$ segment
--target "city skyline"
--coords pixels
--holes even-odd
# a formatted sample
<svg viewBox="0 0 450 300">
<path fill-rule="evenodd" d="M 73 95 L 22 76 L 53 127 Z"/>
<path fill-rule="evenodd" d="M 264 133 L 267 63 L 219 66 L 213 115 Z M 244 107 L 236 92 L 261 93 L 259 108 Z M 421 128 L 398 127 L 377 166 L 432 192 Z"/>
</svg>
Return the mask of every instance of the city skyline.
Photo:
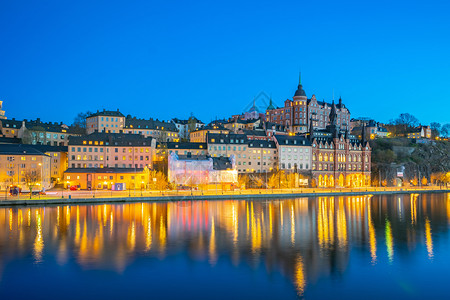
<svg viewBox="0 0 450 300">
<path fill-rule="evenodd" d="M 61 121 L 70 124 L 78 113 L 106 108 L 143 118 L 171 119 L 175 117 L 186 118 L 192 113 L 204 122 L 241 113 L 260 91 L 266 91 L 280 107 L 286 99 L 291 99 L 296 89 L 298 73 L 302 71 L 302 83 L 309 99 L 313 94 L 321 101 L 342 98 L 354 117 L 369 117 L 384 123 L 405 112 L 415 115 L 423 125 L 433 122 L 448 123 L 447 109 L 434 109 L 447 106 L 450 90 L 446 87 L 450 77 L 446 71 L 450 65 L 447 55 L 450 45 L 443 37 L 450 27 L 444 18 L 449 4 L 442 1 L 431 1 L 421 5 L 400 1 L 387 7 L 385 2 L 375 6 L 347 2 L 338 5 L 325 1 L 320 9 L 308 3 L 254 4 L 238 4 L 226 6 L 213 6 L 204 4 L 170 4 L 138 3 L 126 7 L 118 3 L 80 3 L 77 7 L 64 3 L 42 4 L 30 3 L 22 8 L 15 3 L 4 3 L 0 15 L 0 24 L 4 30 L 0 34 L 5 46 L 0 50 L 2 67 L 0 71 L 0 80 L 3 84 L 0 94 L 8 118 L 34 119 L 38 116 L 45 121 Z"/>
</svg>

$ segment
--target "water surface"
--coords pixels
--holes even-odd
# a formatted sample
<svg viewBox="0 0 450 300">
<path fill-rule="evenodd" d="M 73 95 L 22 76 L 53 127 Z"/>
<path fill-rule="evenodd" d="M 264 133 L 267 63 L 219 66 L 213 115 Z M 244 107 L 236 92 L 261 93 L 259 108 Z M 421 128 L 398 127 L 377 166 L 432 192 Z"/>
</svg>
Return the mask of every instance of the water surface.
<svg viewBox="0 0 450 300">
<path fill-rule="evenodd" d="M 286 200 L 262 200 L 198 201 L 102 205 L 75 205 L 34 208 L 0 208 L 0 299 L 47 299 L 52 298 L 75 299 L 124 299 L 137 297 L 150 299 L 227 299 L 231 298 L 288 299 L 304 298 L 309 299 L 339 298 L 354 299 L 399 299 L 448 298 L 448 273 L 450 266 L 450 194 L 299 198 Z"/>
</svg>

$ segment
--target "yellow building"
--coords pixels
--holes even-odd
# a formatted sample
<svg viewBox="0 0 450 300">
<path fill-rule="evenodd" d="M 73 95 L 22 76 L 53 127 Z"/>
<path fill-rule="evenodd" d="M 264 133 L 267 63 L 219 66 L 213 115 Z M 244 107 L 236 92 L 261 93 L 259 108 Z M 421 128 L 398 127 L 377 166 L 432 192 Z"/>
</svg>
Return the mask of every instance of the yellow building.
<svg viewBox="0 0 450 300">
<path fill-rule="evenodd" d="M 132 189 L 146 189 L 149 185 L 149 171 L 146 167 L 144 168 L 68 168 L 64 174 L 64 184 L 65 188 L 69 188 L 71 186 L 76 186 L 80 189 L 97 189 L 119 190 Z"/>
<path fill-rule="evenodd" d="M 103 131 L 113 133 L 118 133 L 122 130 L 125 125 L 125 117 L 119 110 L 115 111 L 108 111 L 105 110 L 101 111 L 97 111 L 96 113 L 92 114 L 86 118 L 86 131 L 88 135 L 95 132 L 99 132 Z"/>
<path fill-rule="evenodd" d="M 36 149 L 32 145 L 14 144 L 9 145 L 1 145 L 0 150 L 0 185 L 3 190 L 9 186 L 18 186 L 24 191 L 28 191 L 30 187 L 34 190 L 51 189 L 50 168 L 51 159 L 50 156 Z"/>
<path fill-rule="evenodd" d="M 190 142 L 197 143 L 206 143 L 207 141 L 207 134 L 209 133 L 226 134 L 230 133 L 230 130 L 226 128 L 221 124 L 217 122 L 213 122 L 201 128 L 199 128 L 194 131 L 190 132 Z"/>
</svg>

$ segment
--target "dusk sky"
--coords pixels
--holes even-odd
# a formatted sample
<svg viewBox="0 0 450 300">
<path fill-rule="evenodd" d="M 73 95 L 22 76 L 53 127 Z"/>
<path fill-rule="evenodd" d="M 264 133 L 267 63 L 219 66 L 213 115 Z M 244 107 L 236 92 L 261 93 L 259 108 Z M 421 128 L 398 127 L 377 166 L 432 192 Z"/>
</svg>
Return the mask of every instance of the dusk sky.
<svg viewBox="0 0 450 300">
<path fill-rule="evenodd" d="M 384 123 L 404 112 L 413 113 L 424 125 L 433 122 L 450 123 L 450 1 L 253 1 L 44 1 L 15 1 L 1 0 L 0 6 L 0 96 L 8 119 L 34 119 L 38 117 L 45 121 L 62 121 L 70 124 L 77 113 L 89 110 L 113 109 L 142 118 L 188 118 L 191 112 L 205 122 L 241 113 L 261 90 L 272 96 L 276 105 L 282 106 L 285 99 L 292 98 L 298 84 L 298 72 L 302 71 L 302 83 L 309 99 L 314 93 L 318 99 L 332 102 L 333 90 L 336 100 L 340 95 L 354 117 L 370 117 Z"/>
</svg>

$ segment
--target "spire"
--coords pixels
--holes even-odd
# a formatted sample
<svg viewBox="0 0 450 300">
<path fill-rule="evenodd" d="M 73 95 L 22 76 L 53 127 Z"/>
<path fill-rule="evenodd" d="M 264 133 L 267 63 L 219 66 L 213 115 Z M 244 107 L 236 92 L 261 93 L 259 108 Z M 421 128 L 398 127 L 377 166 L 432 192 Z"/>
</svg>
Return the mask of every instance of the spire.
<svg viewBox="0 0 450 300">
<path fill-rule="evenodd" d="M 361 141 L 364 145 L 366 142 L 366 133 L 365 126 L 365 122 L 363 122 L 361 137 Z"/>
<path fill-rule="evenodd" d="M 334 100 L 333 99 L 332 104 L 329 118 L 330 120 L 330 124 L 332 125 L 336 125 L 337 123 L 337 119 L 336 106 L 334 102 Z"/>
<path fill-rule="evenodd" d="M 299 72 L 299 80 L 298 87 L 294 95 L 294 97 L 300 96 L 301 97 L 305 97 L 306 99 L 306 94 L 302 87 L 301 80 L 301 72 Z"/>
<path fill-rule="evenodd" d="M 314 130 L 313 124 L 313 121 L 311 117 L 310 121 L 310 125 L 309 130 L 310 139 L 312 142 Z"/>
<path fill-rule="evenodd" d="M 299 73 L 299 86 L 301 86 L 301 70 Z"/>
<path fill-rule="evenodd" d="M 275 108 L 273 104 L 272 97 L 270 97 L 269 107 L 268 105 L 267 110 L 271 110 L 275 109 Z"/>
</svg>

